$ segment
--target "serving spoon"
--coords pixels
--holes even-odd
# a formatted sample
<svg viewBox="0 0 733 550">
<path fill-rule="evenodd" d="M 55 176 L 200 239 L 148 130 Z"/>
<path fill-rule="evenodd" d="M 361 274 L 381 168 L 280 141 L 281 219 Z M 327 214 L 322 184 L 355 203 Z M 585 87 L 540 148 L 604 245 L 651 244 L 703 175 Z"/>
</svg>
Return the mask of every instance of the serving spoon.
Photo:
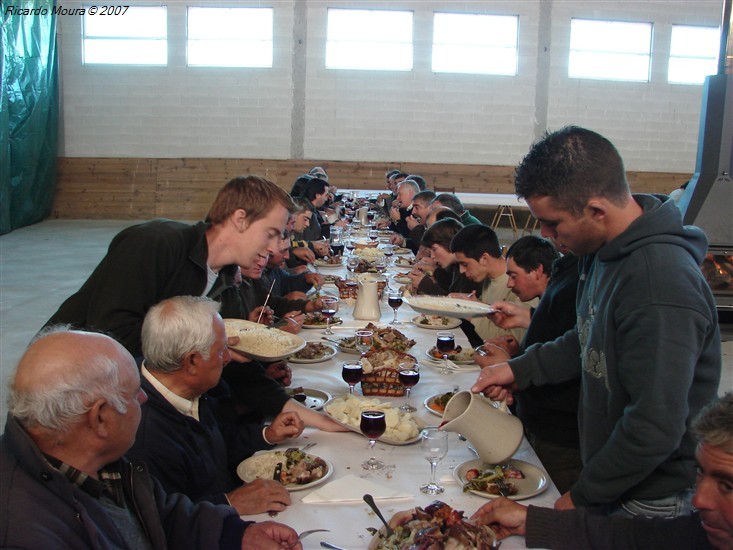
<svg viewBox="0 0 733 550">
<path fill-rule="evenodd" d="M 364 494 L 363 499 L 375 513 L 383 523 L 386 529 L 386 533 L 387 537 L 392 535 L 393 531 L 377 506 L 372 495 L 370 494 Z"/>
</svg>

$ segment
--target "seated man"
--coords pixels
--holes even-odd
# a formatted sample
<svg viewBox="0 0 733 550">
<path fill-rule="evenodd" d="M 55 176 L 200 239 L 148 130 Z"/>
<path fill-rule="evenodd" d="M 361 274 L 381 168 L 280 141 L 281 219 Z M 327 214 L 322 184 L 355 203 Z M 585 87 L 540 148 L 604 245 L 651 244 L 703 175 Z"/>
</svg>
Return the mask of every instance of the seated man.
<svg viewBox="0 0 733 550">
<path fill-rule="evenodd" d="M 479 523 L 491 526 L 500 538 L 512 535 L 525 535 L 527 547 L 562 549 L 593 548 L 598 550 L 627 548 L 680 550 L 710 548 L 728 550 L 733 547 L 733 393 L 728 393 L 702 410 L 693 423 L 692 430 L 698 440 L 696 459 L 699 465 L 695 493 L 691 502 L 697 511 L 690 515 L 671 518 L 643 518 L 607 517 L 594 514 L 586 508 L 561 511 L 532 506 L 528 508 L 505 498 L 493 501 L 479 509 L 472 518 Z"/>
<path fill-rule="evenodd" d="M 460 216 L 460 220 L 464 226 L 481 224 L 481 222 L 467 210 L 455 194 L 449 193 L 443 193 L 436 196 L 433 202 L 433 207 L 443 206 L 448 207 Z"/>
<path fill-rule="evenodd" d="M 121 549 L 280 548 L 292 543 L 298 546 L 297 535 L 291 528 L 272 522 L 255 524 L 242 521 L 233 507 L 204 502 L 196 504 L 182 494 L 166 494 L 159 482 L 149 475 L 145 464 L 127 461 L 122 456 L 133 443 L 146 395 L 140 386 L 139 371 L 132 356 L 117 342 L 105 335 L 64 329 L 48 329 L 33 341 L 21 359 L 11 384 L 8 419 L 0 445 L 0 545 L 9 548 L 117 548 Z"/>
<path fill-rule="evenodd" d="M 219 305 L 208 298 L 181 296 L 166 300 L 150 309 L 143 324 L 143 350 L 145 359 L 141 368 L 143 389 L 148 395 L 135 441 L 127 456 L 145 462 L 167 492 L 181 492 L 195 501 L 205 500 L 219 504 L 230 504 L 241 515 L 283 510 L 290 502 L 289 494 L 282 485 L 271 480 L 259 480 L 243 485 L 234 472 L 240 462 L 258 450 L 267 449 L 286 439 L 300 435 L 304 426 L 296 413 L 280 413 L 270 425 L 224 423 L 217 398 L 207 392 L 218 385 L 223 367 L 229 360 L 224 324 L 218 313 Z"/>
<path fill-rule="evenodd" d="M 490 227 L 479 224 L 465 226 L 453 239 L 450 246 L 450 251 L 455 255 L 460 271 L 472 282 L 482 284 L 481 295 L 481 301 L 490 305 L 498 300 L 519 303 L 520 299 L 507 288 L 508 277 L 506 273 L 506 261 L 502 255 L 497 235 Z M 517 342 L 521 341 L 526 331 L 524 328 L 502 329 L 489 321 L 487 317 L 479 317 L 471 320 L 479 336 L 484 340 L 491 340 L 502 336 L 511 335 Z M 536 305 L 536 299 L 527 304 Z M 465 296 L 455 296 L 461 298 L 467 298 Z"/>
<path fill-rule="evenodd" d="M 412 180 L 406 179 L 399 184 L 397 191 L 397 197 L 389 211 L 389 216 L 391 221 L 389 228 L 406 239 L 410 235 L 410 230 L 407 220 L 410 216 L 412 207 L 411 205 L 413 197 L 420 191 L 418 184 Z"/>
<path fill-rule="evenodd" d="M 304 197 L 294 197 L 293 201 L 295 209 L 288 222 L 288 228 L 290 231 L 290 240 L 292 252 L 291 257 L 288 261 L 288 266 L 302 270 L 306 269 L 305 264 L 311 263 L 315 261 L 317 257 L 327 256 L 330 250 L 328 241 L 324 240 L 308 241 L 301 239 L 304 231 L 310 226 L 314 213 L 310 207 L 310 202 Z"/>
<path fill-rule="evenodd" d="M 410 234 L 406 237 L 396 234 L 391 237 L 390 242 L 397 245 L 410 248 L 415 255 L 418 252 L 422 238 L 427 228 L 427 219 L 430 212 L 432 202 L 436 195 L 431 191 L 422 191 L 413 196 L 412 201 L 412 210 L 411 215 L 406 218 L 407 226 Z"/>
</svg>

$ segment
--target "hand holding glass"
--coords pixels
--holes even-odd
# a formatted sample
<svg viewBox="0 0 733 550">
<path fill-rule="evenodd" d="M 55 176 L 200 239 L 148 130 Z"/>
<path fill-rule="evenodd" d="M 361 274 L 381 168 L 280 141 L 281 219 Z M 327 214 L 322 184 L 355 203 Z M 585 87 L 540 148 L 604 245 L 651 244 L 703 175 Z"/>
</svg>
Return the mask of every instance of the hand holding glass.
<svg viewBox="0 0 733 550">
<path fill-rule="evenodd" d="M 361 414 L 360 428 L 362 432 L 369 440 L 369 445 L 372 456 L 369 460 L 362 462 L 362 468 L 369 470 L 376 470 L 384 467 L 384 463 L 374 457 L 374 447 L 377 439 L 383 435 L 386 429 L 385 413 L 383 411 L 371 410 L 365 410 Z"/>
<path fill-rule="evenodd" d="M 429 483 L 420 487 L 421 492 L 432 495 L 440 494 L 444 492 L 444 488 L 436 483 L 436 473 L 437 463 L 446 456 L 448 449 L 448 433 L 440 430 L 434 427 L 423 429 L 421 436 L 421 448 L 423 455 L 429 462 L 431 466 L 431 478 Z"/>
</svg>

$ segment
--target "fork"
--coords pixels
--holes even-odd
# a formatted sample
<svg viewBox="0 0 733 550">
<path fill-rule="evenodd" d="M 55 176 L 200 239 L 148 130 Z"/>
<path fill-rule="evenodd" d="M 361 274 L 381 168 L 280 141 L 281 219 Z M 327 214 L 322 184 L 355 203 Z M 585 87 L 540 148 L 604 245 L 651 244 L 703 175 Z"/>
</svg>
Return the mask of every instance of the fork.
<svg viewBox="0 0 733 550">
<path fill-rule="evenodd" d="M 500 495 L 506 497 L 510 496 L 510 489 L 509 487 L 503 478 L 499 478 L 495 480 L 495 482 L 499 490 Z"/>
<path fill-rule="evenodd" d="M 298 535 L 298 538 L 296 542 L 286 547 L 288 549 L 290 549 L 294 547 L 297 543 L 301 541 L 308 536 L 315 533 L 320 532 L 330 532 L 330 530 L 326 529 L 311 529 L 313 530 L 308 530 L 304 531 Z"/>
</svg>

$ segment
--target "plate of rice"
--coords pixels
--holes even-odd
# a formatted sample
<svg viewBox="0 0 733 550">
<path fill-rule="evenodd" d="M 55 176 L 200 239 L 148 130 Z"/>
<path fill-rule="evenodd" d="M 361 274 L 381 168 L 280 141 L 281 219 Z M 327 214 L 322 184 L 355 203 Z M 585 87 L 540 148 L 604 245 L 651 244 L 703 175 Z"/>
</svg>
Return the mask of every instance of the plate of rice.
<svg viewBox="0 0 733 550">
<path fill-rule="evenodd" d="M 258 478 L 272 480 L 276 466 L 282 463 L 281 482 L 288 491 L 299 491 L 314 487 L 324 482 L 333 474 L 334 468 L 330 461 L 320 457 L 303 452 L 296 448 L 290 448 L 283 451 L 269 451 L 259 452 L 241 462 L 238 466 L 236 471 L 238 476 L 245 482 L 250 482 Z"/>
<path fill-rule="evenodd" d="M 239 337 L 240 342 L 230 347 L 253 359 L 263 361 L 277 361 L 288 357 L 305 347 L 306 342 L 302 337 L 279 330 L 269 328 L 264 325 L 241 319 L 224 319 L 227 337 Z"/>
</svg>

